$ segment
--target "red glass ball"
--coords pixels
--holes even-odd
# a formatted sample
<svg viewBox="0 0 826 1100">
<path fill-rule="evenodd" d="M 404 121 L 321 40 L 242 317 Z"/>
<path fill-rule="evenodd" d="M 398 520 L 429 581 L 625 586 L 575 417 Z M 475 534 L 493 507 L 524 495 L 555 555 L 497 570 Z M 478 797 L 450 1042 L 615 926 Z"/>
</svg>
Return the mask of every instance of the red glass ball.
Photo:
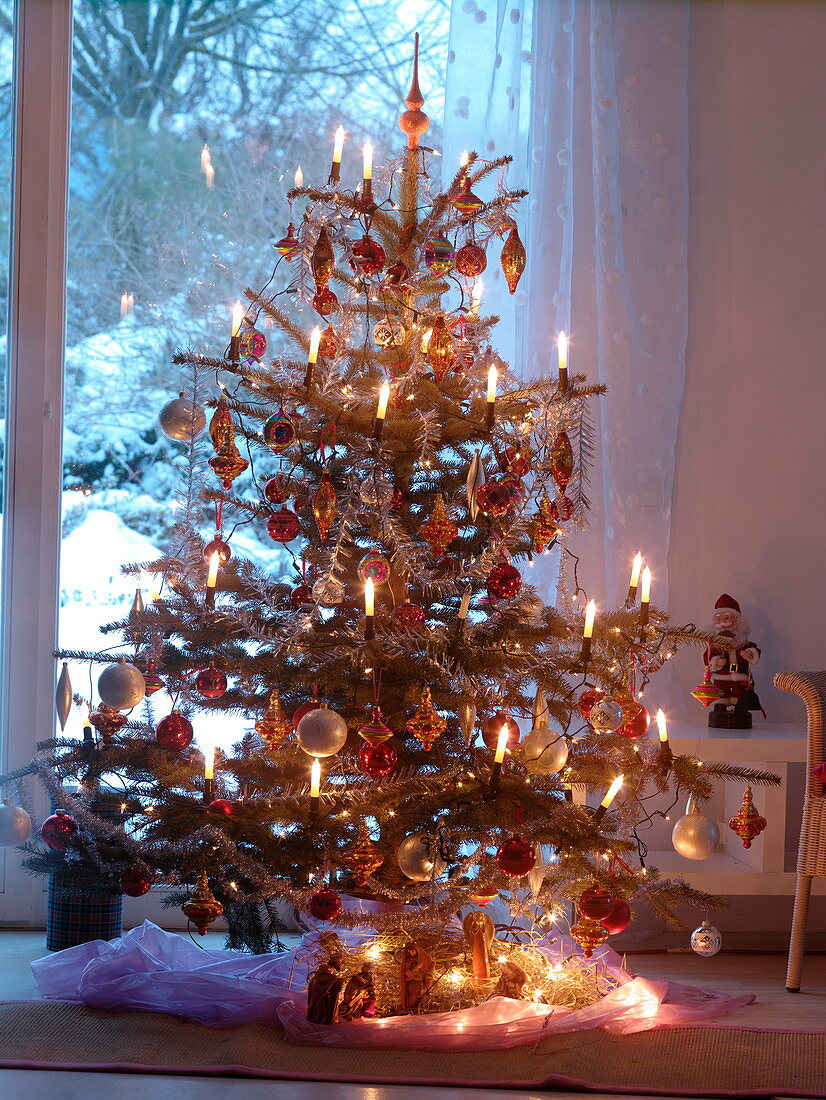
<svg viewBox="0 0 826 1100">
<path fill-rule="evenodd" d="M 513 475 L 520 478 L 525 476 L 530 470 L 531 466 L 530 457 L 516 447 L 512 446 L 506 449 L 505 453 L 506 469 Z"/>
<path fill-rule="evenodd" d="M 309 898 L 308 910 L 315 919 L 327 921 L 332 920 L 341 913 L 342 905 L 340 896 L 333 890 L 325 889 L 315 893 Z"/>
<path fill-rule="evenodd" d="M 408 602 L 398 606 L 394 611 L 394 618 L 398 625 L 407 629 L 418 629 L 425 623 L 425 614 L 422 608 L 412 603 Z"/>
<path fill-rule="evenodd" d="M 207 808 L 209 813 L 229 817 L 234 815 L 235 808 L 232 802 L 223 798 L 216 798 L 211 801 Z"/>
<path fill-rule="evenodd" d="M 455 262 L 456 269 L 464 276 L 472 278 L 482 274 L 486 268 L 487 264 L 486 254 L 482 248 L 473 242 L 468 242 L 456 251 Z"/>
<path fill-rule="evenodd" d="M 310 607 L 314 604 L 311 585 L 302 583 L 297 586 L 291 591 L 290 598 L 291 607 L 295 610 L 299 610 L 306 607 Z"/>
<path fill-rule="evenodd" d="M 591 710 L 596 702 L 603 696 L 604 692 L 596 688 L 589 688 L 582 692 L 578 700 L 577 705 L 579 711 L 583 718 L 589 719 Z"/>
<path fill-rule="evenodd" d="M 358 764 L 362 772 L 369 777 L 378 778 L 384 777 L 392 772 L 398 760 L 397 754 L 393 748 L 384 741 L 377 744 L 365 743 L 358 752 Z"/>
<path fill-rule="evenodd" d="M 529 873 L 535 864 L 536 856 L 534 848 L 520 837 L 515 835 L 500 845 L 497 851 L 497 862 L 500 869 L 505 873 L 514 877 L 520 877 Z"/>
<path fill-rule="evenodd" d="M 321 316 L 326 316 L 338 309 L 340 304 L 338 299 L 334 292 L 325 286 L 323 287 L 318 287 L 317 291 L 312 300 L 313 307 Z"/>
<path fill-rule="evenodd" d="M 512 497 L 507 487 L 502 485 L 495 481 L 491 481 L 479 486 L 476 491 L 476 502 L 483 514 L 487 516 L 500 517 L 506 515 L 512 504 Z"/>
<path fill-rule="evenodd" d="M 195 687 L 201 696 L 212 699 L 221 697 L 227 691 L 227 678 L 225 672 L 213 666 L 200 670 L 195 681 Z"/>
<path fill-rule="evenodd" d="M 522 584 L 522 577 L 518 569 L 511 564 L 502 562 L 494 566 L 488 575 L 486 585 L 487 592 L 492 598 L 507 599 L 513 598 L 520 591 Z"/>
<path fill-rule="evenodd" d="M 626 929 L 630 923 L 632 914 L 629 904 L 625 898 L 621 897 L 615 897 L 610 912 L 600 921 L 611 935 L 620 933 Z"/>
<path fill-rule="evenodd" d="M 267 532 L 275 542 L 288 543 L 297 537 L 300 531 L 300 520 L 294 512 L 286 508 L 282 508 L 271 516 L 267 522 Z"/>
<path fill-rule="evenodd" d="M 607 916 L 613 907 L 614 899 L 602 886 L 595 884 L 584 891 L 580 896 L 578 903 L 579 909 L 584 916 L 594 920 L 601 921 Z"/>
<path fill-rule="evenodd" d="M 303 704 L 297 708 L 292 717 L 292 724 L 294 729 L 297 729 L 299 723 L 304 716 L 314 710 L 318 709 L 320 705 L 320 701 L 316 698 L 307 703 Z"/>
<path fill-rule="evenodd" d="M 512 751 L 518 745 L 521 733 L 517 722 L 503 711 L 499 711 L 485 720 L 482 729 L 483 740 L 487 747 L 494 751 L 497 747 L 500 733 L 504 724 L 508 725 L 508 739 L 506 747 Z"/>
<path fill-rule="evenodd" d="M 353 261 L 350 262 L 354 270 L 359 270 L 365 275 L 369 277 L 375 274 L 384 267 L 386 260 L 386 254 L 381 245 L 369 235 L 365 236 L 352 244 Z"/>
<path fill-rule="evenodd" d="M 229 544 L 220 538 L 216 538 L 205 544 L 202 555 L 205 563 L 209 564 L 213 554 L 217 551 L 219 555 L 219 562 L 224 565 L 232 558 L 232 550 Z"/>
<path fill-rule="evenodd" d="M 136 864 L 123 871 L 120 877 L 120 886 L 123 893 L 132 897 L 141 897 L 151 889 L 152 880 L 147 867 L 143 864 Z"/>
<path fill-rule="evenodd" d="M 646 708 L 633 700 L 623 705 L 623 722 L 616 732 L 629 739 L 634 739 L 645 735 L 650 725 L 650 715 Z"/>
<path fill-rule="evenodd" d="M 170 714 L 161 720 L 156 727 L 156 738 L 159 745 L 164 749 L 171 752 L 179 751 L 187 747 L 192 742 L 194 734 L 193 727 L 186 717 L 179 712 L 173 710 Z"/>
<path fill-rule="evenodd" d="M 69 814 L 62 810 L 57 810 L 54 814 L 45 819 L 41 827 L 41 838 L 48 848 L 57 852 L 65 852 L 71 839 L 78 831 L 78 826 L 76 822 Z"/>
<path fill-rule="evenodd" d="M 291 487 L 289 478 L 286 474 L 278 473 L 267 481 L 264 486 L 264 495 L 267 501 L 276 505 L 285 503 L 291 495 Z"/>
</svg>

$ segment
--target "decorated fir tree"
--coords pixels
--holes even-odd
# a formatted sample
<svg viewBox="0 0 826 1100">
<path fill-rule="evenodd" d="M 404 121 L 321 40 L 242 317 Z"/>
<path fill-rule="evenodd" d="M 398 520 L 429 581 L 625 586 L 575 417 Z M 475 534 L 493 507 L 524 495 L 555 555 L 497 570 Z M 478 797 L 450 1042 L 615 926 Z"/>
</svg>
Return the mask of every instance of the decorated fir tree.
<svg viewBox="0 0 826 1100">
<path fill-rule="evenodd" d="M 497 259 L 513 294 L 527 260 L 517 227 L 520 192 L 503 184 L 511 158 L 482 161 L 471 153 L 445 191 L 434 190 L 422 137 L 429 125 L 415 74 L 400 122 L 408 147 L 372 180 L 372 163 L 355 193 L 339 186 L 340 144 L 327 185 L 297 188 L 291 196 L 304 215 L 275 245 L 280 257 L 266 290 L 251 290 L 223 356 L 183 350 L 174 358 L 188 377 L 184 393 L 163 410 L 162 427 L 188 448 L 179 522 L 166 557 L 126 568 L 155 574 L 160 597 L 106 630 L 122 638 L 125 661 L 112 665 L 111 651 L 60 656 L 104 665 L 85 741 L 51 740 L 8 783 L 38 772 L 63 815 L 44 824 L 46 846 L 28 844 L 32 869 L 59 873 L 67 855 L 130 894 L 163 883 L 202 931 L 223 906 L 233 946 L 266 950 L 278 898 L 316 926 L 369 926 L 391 946 L 424 942 L 434 967 L 466 976 L 465 998 L 486 997 L 497 982 L 519 981 L 489 949 L 494 930 L 483 907 L 496 898 L 544 931 L 573 909 L 571 935 L 586 951 L 627 925 L 631 907 L 644 900 L 669 922 L 678 903 L 714 900 L 645 866 L 642 826 L 665 805 L 651 796 L 708 799 L 715 778 L 770 782 L 775 777 L 672 755 L 666 739 L 648 737 L 649 716 L 641 699 L 651 676 L 681 643 L 707 640 L 646 601 L 583 616 L 586 580 L 570 568 L 569 535 L 585 523 L 587 469 L 593 446 L 588 406 L 603 390 L 578 373 L 524 380 L 493 351 L 495 321 L 473 296 L 474 280 Z M 292 555 L 292 574 L 276 580 L 234 552 L 232 532 L 246 522 L 260 526 Z M 197 749 L 199 715 L 208 710 L 245 719 L 249 729 L 231 753 L 205 756 Z M 545 606 L 525 576 L 526 564 L 553 547 L 560 556 L 558 607 Z M 525 950 L 517 967 L 541 993 L 542 975 Z M 171 713 L 156 713 L 150 697 L 162 684 L 174 701 Z M 126 788 L 107 815 L 99 807 L 114 778 Z M 215 538 L 201 538 L 204 512 L 215 517 Z M 456 947 L 455 915 L 465 918 L 465 947 Z"/>
</svg>

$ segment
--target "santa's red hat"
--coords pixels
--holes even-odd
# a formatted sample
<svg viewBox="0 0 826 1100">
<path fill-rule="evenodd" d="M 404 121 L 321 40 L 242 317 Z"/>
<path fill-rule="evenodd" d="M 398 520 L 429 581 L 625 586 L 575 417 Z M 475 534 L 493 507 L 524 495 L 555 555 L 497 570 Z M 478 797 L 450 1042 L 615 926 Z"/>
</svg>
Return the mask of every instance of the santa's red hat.
<svg viewBox="0 0 826 1100">
<path fill-rule="evenodd" d="M 741 615 L 741 608 L 739 604 L 734 598 L 727 594 L 722 594 L 715 603 L 715 610 L 720 609 L 730 609 Z"/>
</svg>

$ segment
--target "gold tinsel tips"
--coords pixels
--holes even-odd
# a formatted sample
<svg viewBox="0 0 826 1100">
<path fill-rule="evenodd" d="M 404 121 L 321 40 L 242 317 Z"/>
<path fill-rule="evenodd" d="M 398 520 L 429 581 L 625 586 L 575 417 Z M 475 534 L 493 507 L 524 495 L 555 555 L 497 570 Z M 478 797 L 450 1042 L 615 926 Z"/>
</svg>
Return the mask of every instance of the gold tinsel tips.
<svg viewBox="0 0 826 1100">
<path fill-rule="evenodd" d="M 576 1010 L 595 1003 L 620 984 L 596 962 L 577 956 L 561 956 L 555 962 L 542 950 L 530 943 L 519 943 L 493 938 L 489 953 L 490 977 L 483 981 L 473 977 L 472 952 L 459 926 L 436 930 L 410 929 L 400 926 L 369 936 L 356 948 L 347 948 L 332 930 L 323 931 L 307 953 L 310 974 L 333 954 L 341 955 L 341 976 L 343 985 L 367 963 L 371 964 L 377 1016 L 382 1017 L 404 1014 L 412 1010 L 404 1005 L 405 951 L 414 944 L 419 958 L 429 960 L 424 971 L 424 988 L 417 1011 L 422 1014 L 457 1011 L 475 1006 L 495 996 L 511 996 L 518 999 Z M 555 940 L 546 945 L 553 951 Z"/>
</svg>

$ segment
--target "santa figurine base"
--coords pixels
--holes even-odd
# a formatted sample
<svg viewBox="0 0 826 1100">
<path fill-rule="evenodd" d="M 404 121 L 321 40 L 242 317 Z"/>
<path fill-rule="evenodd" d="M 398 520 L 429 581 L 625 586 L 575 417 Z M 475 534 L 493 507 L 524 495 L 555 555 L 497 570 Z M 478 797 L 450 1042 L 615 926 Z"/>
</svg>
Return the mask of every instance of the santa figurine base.
<svg viewBox="0 0 826 1100">
<path fill-rule="evenodd" d="M 708 719 L 708 726 L 712 728 L 732 730 L 750 730 L 753 726 L 751 712 L 731 709 L 722 704 L 718 704 L 710 711 Z"/>
</svg>

